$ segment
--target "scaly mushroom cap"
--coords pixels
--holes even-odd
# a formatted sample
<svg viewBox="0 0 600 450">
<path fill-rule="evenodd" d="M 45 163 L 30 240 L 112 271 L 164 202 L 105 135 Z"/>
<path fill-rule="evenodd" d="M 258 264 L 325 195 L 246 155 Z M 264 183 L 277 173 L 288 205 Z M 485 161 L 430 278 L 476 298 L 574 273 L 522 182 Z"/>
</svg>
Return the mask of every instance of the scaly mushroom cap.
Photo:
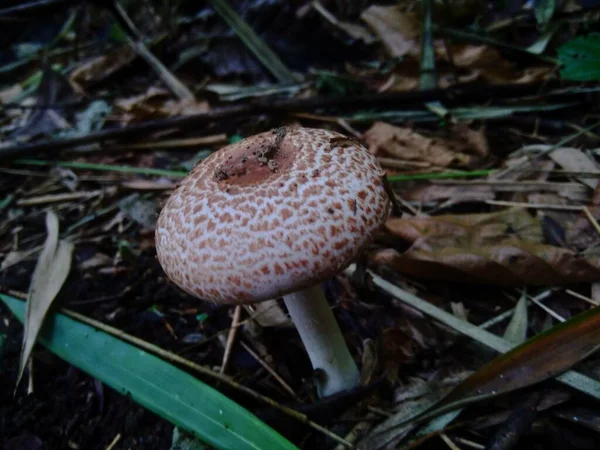
<svg viewBox="0 0 600 450">
<path fill-rule="evenodd" d="M 156 230 L 156 248 L 159 261 L 168 277 L 185 291 L 202 299 L 222 303 L 251 303 L 279 297 L 325 280 L 345 268 L 374 236 L 386 219 L 390 205 L 382 179 L 384 173 L 374 156 L 358 143 L 340 134 L 326 130 L 303 128 L 282 128 L 253 136 L 223 148 L 197 164 L 170 196 L 159 217 Z"/>
</svg>

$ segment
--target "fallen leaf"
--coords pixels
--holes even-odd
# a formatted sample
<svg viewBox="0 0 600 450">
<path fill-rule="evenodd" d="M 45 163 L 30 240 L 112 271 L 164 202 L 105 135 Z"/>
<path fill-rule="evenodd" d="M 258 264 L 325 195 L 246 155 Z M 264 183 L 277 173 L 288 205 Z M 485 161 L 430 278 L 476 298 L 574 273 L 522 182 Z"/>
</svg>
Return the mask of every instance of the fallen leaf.
<svg viewBox="0 0 600 450">
<path fill-rule="evenodd" d="M 412 129 L 393 126 L 383 122 L 377 122 L 365 133 L 364 138 L 370 152 L 376 155 L 381 153 L 405 160 L 425 161 L 435 166 L 448 167 L 473 167 L 488 154 L 487 142 L 482 130 L 474 131 L 463 125 L 452 127 L 447 136 L 426 137 L 413 131 Z"/>
<path fill-rule="evenodd" d="M 72 97 L 73 93 L 71 87 L 63 76 L 52 68 L 48 68 L 43 71 L 41 82 L 36 95 L 35 102 L 36 108 L 29 111 L 25 114 L 19 126 L 10 135 L 11 139 L 22 141 L 28 140 L 43 135 L 50 135 L 60 130 L 65 130 L 71 127 L 64 116 L 64 111 L 55 107 L 56 103 L 67 100 Z"/>
<path fill-rule="evenodd" d="M 0 90 L 0 104 L 4 104 L 11 103 L 15 99 L 20 96 L 23 92 L 22 86 L 18 83 L 10 87 Z"/>
<path fill-rule="evenodd" d="M 18 386 L 24 371 L 25 367 L 51 305 L 64 283 L 70 270 L 74 245 L 67 241 L 58 239 L 59 231 L 59 220 L 54 212 L 48 211 L 46 217 L 47 238 L 33 274 L 26 304 L 26 314 L 24 324 L 23 343 L 21 352 L 19 372 L 16 384 Z"/>
<path fill-rule="evenodd" d="M 388 6 L 372 5 L 363 12 L 360 17 L 379 37 L 383 43 L 389 55 L 394 58 L 402 57 L 411 52 L 415 55 L 419 50 L 417 39 L 421 30 L 421 25 L 417 14 L 412 12 L 404 12 L 400 5 Z"/>
<path fill-rule="evenodd" d="M 372 256 L 375 263 L 391 266 L 401 274 L 421 278 L 509 286 L 561 284 L 580 282 L 594 282 L 600 280 L 600 252 L 592 248 L 582 256 L 571 250 L 542 243 L 542 231 L 539 219 L 533 218 L 524 210 L 511 209 L 501 213 L 430 217 L 400 218 L 389 219 L 384 227 L 391 235 L 411 244 L 403 253 L 391 248 L 376 251 Z"/>
<path fill-rule="evenodd" d="M 286 314 L 276 300 L 269 300 L 257 303 L 250 305 L 244 305 L 245 308 L 254 320 L 262 327 L 290 327 L 293 323 L 287 314 Z"/>
<path fill-rule="evenodd" d="M 431 236 L 446 236 L 458 246 L 482 246 L 505 241 L 510 234 L 516 234 L 520 239 L 535 243 L 541 243 L 543 238 L 540 221 L 520 208 L 509 208 L 499 212 L 491 213 L 452 215 L 441 215 L 433 217 L 393 218 L 388 220 L 384 226 L 389 233 L 412 244 L 419 239 Z"/>
<path fill-rule="evenodd" d="M 466 373 L 462 373 L 447 379 L 440 379 L 433 381 L 425 382 L 419 379 L 412 379 L 418 382 L 416 398 L 403 402 L 396 407 L 396 412 L 378 425 L 363 439 L 358 444 L 358 449 L 363 450 L 395 449 L 397 446 L 418 424 L 410 421 L 425 412 L 438 402 L 454 387 L 460 382 L 464 380 L 467 375 Z M 408 386 L 404 386 L 407 390 L 415 392 L 415 389 Z"/>
<path fill-rule="evenodd" d="M 192 99 L 188 100 L 174 100 L 168 90 L 159 87 L 151 86 L 145 93 L 128 98 L 116 100 L 114 104 L 117 109 L 125 113 L 121 115 L 121 121 L 126 123 L 138 120 L 145 120 L 163 118 L 172 116 L 191 115 L 208 111 L 209 107 L 207 102 Z"/>
<path fill-rule="evenodd" d="M 580 172 L 593 172 L 600 173 L 598 166 L 594 160 L 580 149 L 563 147 L 552 151 L 548 156 L 564 169 L 569 171 Z M 597 187 L 599 182 L 598 178 L 577 177 L 578 180 L 593 189 Z M 542 146 L 542 151 L 547 146 Z"/>
<path fill-rule="evenodd" d="M 600 348 L 600 308 L 592 308 L 530 339 L 506 353 L 497 357 L 470 376 L 450 392 L 435 409 L 439 409 L 458 401 L 464 402 L 466 398 L 487 395 L 498 395 L 517 390 L 557 376 L 591 355 Z"/>
<path fill-rule="evenodd" d="M 494 84 L 517 83 L 524 83 L 545 80 L 552 72 L 552 66 L 531 66 L 521 70 L 513 63 L 503 57 L 500 52 L 491 46 L 483 45 L 457 44 L 450 46 L 453 59 L 452 63 L 461 70 L 458 79 L 461 83 L 479 81 Z M 434 48 L 437 58 L 444 61 L 448 61 L 447 50 L 443 42 L 436 42 Z M 440 83 L 443 88 L 448 83 Z"/>
<path fill-rule="evenodd" d="M 559 60 L 562 66 L 560 74 L 562 78 L 574 81 L 595 81 L 600 79 L 600 33 L 591 33 L 586 36 L 579 36 L 560 46 L 557 50 Z"/>
<path fill-rule="evenodd" d="M 87 86 L 100 81 L 108 77 L 132 62 L 137 55 L 134 49 L 127 44 L 108 53 L 91 59 L 81 65 L 73 70 L 70 75 L 70 81 L 82 90 Z"/>
<path fill-rule="evenodd" d="M 525 341 L 527 336 L 528 320 L 527 297 L 524 292 L 514 309 L 510 321 L 505 330 L 503 337 L 508 341 L 520 344 Z"/>
<path fill-rule="evenodd" d="M 123 213 L 130 219 L 148 229 L 154 229 L 156 222 L 157 205 L 154 201 L 141 198 L 138 194 L 133 194 L 127 197 L 126 197 L 119 202 L 119 210 Z"/>
</svg>

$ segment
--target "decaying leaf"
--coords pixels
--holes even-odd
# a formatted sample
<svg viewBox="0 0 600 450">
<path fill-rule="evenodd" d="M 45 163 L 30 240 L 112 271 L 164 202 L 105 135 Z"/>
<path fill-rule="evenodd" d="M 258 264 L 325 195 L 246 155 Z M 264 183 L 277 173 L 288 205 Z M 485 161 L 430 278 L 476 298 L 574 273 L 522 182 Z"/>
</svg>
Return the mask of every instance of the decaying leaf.
<svg viewBox="0 0 600 450">
<path fill-rule="evenodd" d="M 425 412 L 438 402 L 460 382 L 464 380 L 469 373 L 463 372 L 443 379 L 438 379 L 426 382 L 420 379 L 412 379 L 408 386 L 403 386 L 403 391 L 415 393 L 402 401 L 396 408 L 394 414 L 375 427 L 371 431 L 364 439 L 359 442 L 358 449 L 363 450 L 395 449 L 398 445 L 419 423 L 409 421 Z"/>
<path fill-rule="evenodd" d="M 421 31 L 421 25 L 417 14 L 413 12 L 403 12 L 400 4 L 392 6 L 388 6 L 372 5 L 361 13 L 361 19 L 368 24 L 371 29 L 377 34 L 383 43 L 389 55 L 396 58 L 401 57 L 411 52 L 416 55 L 419 50 L 419 46 L 416 41 Z"/>
<path fill-rule="evenodd" d="M 456 387 L 436 408 L 441 408 L 454 402 L 463 401 L 467 398 L 489 394 L 495 395 L 510 392 L 556 376 L 592 354 L 600 348 L 600 309 L 592 308 L 532 338 L 510 351 L 496 358 L 473 374 Z"/>
<path fill-rule="evenodd" d="M 464 125 L 452 127 L 447 136 L 439 137 L 427 137 L 417 133 L 411 129 L 393 126 L 383 122 L 376 122 L 364 135 L 366 143 L 373 154 L 381 154 L 407 160 L 425 161 L 435 166 L 448 167 L 472 167 L 488 154 L 488 145 L 482 130 L 475 131 Z"/>
<path fill-rule="evenodd" d="M 503 57 L 499 51 L 492 47 L 487 45 L 479 45 L 459 44 L 450 46 L 453 57 L 453 65 L 467 71 L 465 75 L 459 76 L 459 80 L 463 82 L 472 81 L 470 82 L 480 81 L 494 84 L 511 83 L 529 83 L 543 80 L 551 73 L 552 67 L 548 66 L 534 67 L 528 67 L 524 69 L 519 69 L 514 63 Z M 447 55 L 446 48 L 442 45 L 435 46 L 436 58 L 447 60 Z"/>
<path fill-rule="evenodd" d="M 510 322 L 506 328 L 503 337 L 507 340 L 519 344 L 525 341 L 527 336 L 528 320 L 527 297 L 524 292 L 514 309 Z"/>
<path fill-rule="evenodd" d="M 600 173 L 598 166 L 592 158 L 579 149 L 573 148 L 563 147 L 552 151 L 549 155 L 552 160 L 553 160 L 565 170 L 577 172 L 595 172 Z M 598 178 L 594 178 L 578 177 L 577 179 L 592 189 L 596 189 L 599 181 Z M 548 146 L 542 146 L 542 150 L 550 147 Z"/>
<path fill-rule="evenodd" d="M 519 239 L 535 243 L 541 243 L 543 238 L 540 221 L 520 208 L 510 208 L 499 212 L 490 213 L 455 215 L 441 215 L 433 217 L 422 217 L 395 219 L 389 219 L 385 225 L 385 229 L 393 235 L 411 243 L 430 236 L 448 236 L 449 244 L 453 242 L 459 246 L 482 246 L 506 241 L 507 236 L 514 235 Z"/>
<path fill-rule="evenodd" d="M 24 370 L 47 313 L 56 296 L 62 287 L 70 270 L 72 254 L 74 247 L 70 242 L 58 239 L 59 231 L 59 222 L 55 212 L 49 211 L 46 216 L 47 237 L 41 254 L 33 274 L 27 300 L 23 339 L 17 385 L 21 380 Z"/>
<path fill-rule="evenodd" d="M 174 100 L 168 90 L 158 87 L 152 86 L 143 94 L 115 101 L 115 107 L 125 113 L 121 117 L 122 122 L 129 122 L 137 120 L 147 120 L 179 115 L 190 115 L 205 112 L 209 109 L 208 103 L 203 101 L 199 102 L 193 99 L 189 100 Z"/>
<path fill-rule="evenodd" d="M 283 310 L 276 300 L 269 300 L 257 303 L 250 305 L 244 305 L 245 309 L 258 324 L 263 327 L 289 327 L 293 325 L 290 318 Z"/>
<path fill-rule="evenodd" d="M 539 219 L 533 218 L 524 210 L 510 209 L 501 213 L 409 218 L 392 218 L 386 224 L 385 229 L 394 236 L 412 244 L 408 250 L 402 253 L 394 249 L 385 249 L 375 252 L 373 259 L 377 263 L 391 266 L 400 273 L 420 278 L 472 283 L 485 283 L 495 285 L 552 285 L 579 282 L 594 282 L 600 280 L 600 254 L 592 249 L 582 256 L 571 250 L 542 243 L 542 231 Z"/>
<path fill-rule="evenodd" d="M 81 65 L 72 71 L 70 75 L 70 81 L 81 88 L 100 81 L 113 74 L 133 61 L 137 55 L 134 49 L 130 45 L 125 45 L 114 50 L 109 53 L 91 59 Z"/>
<path fill-rule="evenodd" d="M 156 222 L 156 216 L 157 206 L 154 201 L 142 198 L 137 194 L 133 194 L 126 197 L 119 202 L 119 209 L 130 219 L 142 226 L 148 229 L 154 229 Z"/>
</svg>

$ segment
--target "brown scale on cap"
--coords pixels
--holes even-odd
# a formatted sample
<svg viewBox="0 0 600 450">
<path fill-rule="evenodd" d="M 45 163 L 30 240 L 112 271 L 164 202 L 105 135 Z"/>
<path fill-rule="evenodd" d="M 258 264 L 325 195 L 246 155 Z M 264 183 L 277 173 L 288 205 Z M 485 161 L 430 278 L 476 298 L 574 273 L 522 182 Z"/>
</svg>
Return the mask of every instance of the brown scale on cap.
<svg viewBox="0 0 600 450">
<path fill-rule="evenodd" d="M 156 244 L 158 258 L 167 276 L 188 293 L 206 300 L 223 303 L 249 303 L 278 297 L 315 284 L 337 273 L 353 260 L 373 238 L 387 218 L 389 202 L 382 180 L 384 174 L 374 156 L 358 143 L 332 131 L 304 128 L 289 128 L 258 134 L 224 148 L 199 163 L 175 190 L 164 206 L 157 223 Z"/>
</svg>

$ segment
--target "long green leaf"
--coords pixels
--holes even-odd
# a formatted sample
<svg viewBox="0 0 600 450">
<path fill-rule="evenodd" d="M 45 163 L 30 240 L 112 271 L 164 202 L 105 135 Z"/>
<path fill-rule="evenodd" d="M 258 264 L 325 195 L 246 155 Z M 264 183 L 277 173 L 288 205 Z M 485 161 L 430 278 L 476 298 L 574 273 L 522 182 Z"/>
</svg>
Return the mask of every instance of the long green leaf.
<svg viewBox="0 0 600 450">
<path fill-rule="evenodd" d="M 153 355 L 62 314 L 57 314 L 47 318 L 38 340 L 59 357 L 94 377 L 181 428 L 188 430 L 214 447 L 220 449 L 297 449 L 292 444 L 249 412 L 214 389 L 187 373 Z M 0 293 L 0 298 L 20 321 L 24 320 L 25 302 Z"/>
</svg>

